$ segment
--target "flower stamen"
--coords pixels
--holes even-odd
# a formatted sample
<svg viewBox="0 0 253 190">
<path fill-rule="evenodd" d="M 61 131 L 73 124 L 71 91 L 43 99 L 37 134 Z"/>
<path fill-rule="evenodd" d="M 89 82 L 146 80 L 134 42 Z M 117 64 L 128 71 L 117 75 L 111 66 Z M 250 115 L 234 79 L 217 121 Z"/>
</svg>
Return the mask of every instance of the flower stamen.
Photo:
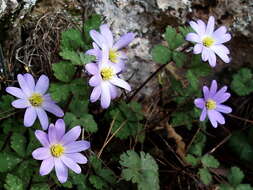
<svg viewBox="0 0 253 190">
<path fill-rule="evenodd" d="M 28 99 L 31 105 L 35 107 L 40 107 L 42 104 L 44 100 L 42 95 L 38 93 L 33 93 L 31 97 L 28 98 L 30 99 Z"/>
<path fill-rule="evenodd" d="M 209 47 L 213 45 L 215 41 L 212 37 L 208 36 L 207 36 L 205 37 L 204 37 L 202 41 L 204 46 Z"/>
<path fill-rule="evenodd" d="M 206 107 L 208 110 L 212 110 L 216 108 L 216 102 L 210 99 L 208 101 L 207 99 L 206 106 Z"/>
<path fill-rule="evenodd" d="M 101 71 L 101 75 L 103 80 L 109 80 L 114 76 L 114 72 L 112 68 L 110 67 L 105 67 L 107 68 L 103 68 Z"/>
<path fill-rule="evenodd" d="M 118 59 L 119 55 L 119 52 L 115 51 L 117 50 L 111 49 L 109 51 L 109 58 L 111 62 L 116 63 Z"/>
<path fill-rule="evenodd" d="M 59 157 L 63 155 L 65 149 L 64 148 L 61 144 L 56 144 L 52 145 L 50 149 L 52 156 L 57 157 Z"/>
</svg>

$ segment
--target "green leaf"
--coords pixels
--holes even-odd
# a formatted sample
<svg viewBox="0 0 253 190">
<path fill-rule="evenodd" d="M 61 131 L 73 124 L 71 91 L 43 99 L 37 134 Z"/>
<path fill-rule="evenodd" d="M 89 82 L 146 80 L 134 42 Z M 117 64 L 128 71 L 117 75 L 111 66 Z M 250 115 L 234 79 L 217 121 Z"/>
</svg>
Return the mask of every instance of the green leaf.
<svg viewBox="0 0 253 190">
<path fill-rule="evenodd" d="M 69 29 L 63 32 L 62 31 L 61 40 L 61 50 L 65 49 L 72 50 L 76 50 L 83 47 L 85 45 L 82 37 L 82 33 L 79 31 L 75 29 Z"/>
<path fill-rule="evenodd" d="M 29 142 L 26 149 L 26 155 L 29 156 L 30 156 L 35 149 L 41 146 L 41 145 L 36 137 L 35 138 L 34 131 L 31 129 L 29 129 L 29 139 L 28 143 Z"/>
<path fill-rule="evenodd" d="M 236 190 L 253 190 L 253 189 L 250 184 L 242 184 L 238 185 L 235 189 Z"/>
<path fill-rule="evenodd" d="M 50 86 L 50 87 L 49 91 L 51 96 L 54 101 L 58 103 L 59 102 L 63 101 L 63 102 L 67 100 L 69 96 L 70 91 L 69 86 L 69 85 L 61 83 L 52 83 Z"/>
<path fill-rule="evenodd" d="M 235 189 L 228 184 L 222 184 L 219 186 L 219 190 L 233 190 Z"/>
<path fill-rule="evenodd" d="M 24 190 L 23 184 L 21 179 L 11 174 L 7 174 L 6 180 L 5 181 L 4 188 L 7 190 Z"/>
<path fill-rule="evenodd" d="M 244 133 L 240 132 L 234 132 L 230 139 L 228 144 L 231 150 L 235 152 L 239 157 L 241 159 L 245 161 L 247 161 L 251 162 L 253 159 L 253 147 L 249 140 L 248 140 L 246 135 Z"/>
<path fill-rule="evenodd" d="M 92 29 L 96 30 L 99 29 L 100 24 L 101 26 L 102 21 L 102 17 L 99 15 L 95 14 L 91 16 L 84 24 L 84 36 L 87 43 L 88 41 L 88 43 L 92 41 L 92 40 L 89 34 L 90 30 L 94 30 Z"/>
<path fill-rule="evenodd" d="M 158 166 L 156 162 L 153 158 L 152 156 L 143 152 L 140 153 L 140 157 L 134 150 L 130 150 L 125 153 L 123 153 L 120 157 L 120 164 L 124 167 L 121 174 L 124 179 L 128 181 L 132 180 L 131 181 L 138 184 L 138 189 L 141 190 L 157 190 L 160 188 L 159 187 Z"/>
<path fill-rule="evenodd" d="M 39 166 L 38 164 L 37 167 L 32 164 L 33 161 L 37 162 L 34 160 L 28 160 L 23 162 L 21 163 L 23 164 L 19 164 L 18 167 L 15 168 L 15 172 L 14 175 L 15 175 L 21 179 L 22 179 L 24 187 L 24 189 L 28 189 L 27 188 L 30 182 L 31 177 L 33 174 L 34 170 L 36 170 Z"/>
<path fill-rule="evenodd" d="M 83 53 L 79 53 L 81 61 L 82 66 L 83 65 L 86 65 L 87 64 L 95 61 L 96 59 L 96 57 L 94 56 L 88 55 Z"/>
<path fill-rule="evenodd" d="M 1 114 L 1 112 L 5 112 L 11 110 L 9 111 L 14 110 L 11 105 L 11 103 L 14 99 L 15 98 L 9 95 L 3 95 L 0 99 L 0 112 L 1 116 L 5 116 Z"/>
<path fill-rule="evenodd" d="M 66 60 L 68 60 L 74 65 L 82 65 L 82 63 L 80 57 L 78 53 L 72 50 L 64 49 L 59 53 L 62 58 Z"/>
<path fill-rule="evenodd" d="M 228 178 L 229 183 L 234 186 L 235 186 L 239 185 L 242 181 L 244 177 L 244 173 L 239 169 L 241 168 L 235 167 L 231 167 L 230 172 L 227 178 Z"/>
<path fill-rule="evenodd" d="M 105 180 L 102 180 L 99 176 L 93 175 L 92 174 L 89 178 L 90 183 L 95 187 L 95 188 L 101 190 L 99 189 L 104 189 L 108 186 L 107 185 L 104 181 Z"/>
<path fill-rule="evenodd" d="M 166 29 L 166 31 L 164 35 L 165 35 L 165 39 L 168 43 L 169 48 L 172 50 L 173 50 L 182 45 L 185 41 L 182 35 L 177 33 L 175 29 L 170 26 L 169 25 Z"/>
<path fill-rule="evenodd" d="M 189 125 L 191 126 L 192 119 L 189 113 L 190 112 L 173 112 L 171 116 L 172 118 L 171 124 L 173 127 L 185 125 L 189 126 Z"/>
<path fill-rule="evenodd" d="M 173 51 L 172 56 L 172 60 L 175 62 L 176 66 L 180 67 L 184 66 L 183 65 L 186 61 L 186 55 L 184 53 L 176 51 Z"/>
<path fill-rule="evenodd" d="M 204 155 L 201 159 L 201 161 L 204 167 L 218 168 L 219 167 L 219 163 L 217 159 L 216 159 L 211 155 Z"/>
<path fill-rule="evenodd" d="M 121 103 L 116 106 L 118 107 L 111 108 L 111 109 L 108 113 L 107 118 L 108 116 L 110 120 L 115 120 L 114 124 L 112 128 L 112 133 L 118 132 L 114 135 L 117 137 L 121 139 L 125 139 L 129 137 L 130 136 L 136 137 L 137 135 L 137 139 L 141 142 L 143 142 L 145 133 L 143 131 L 143 126 L 140 122 L 143 118 L 143 114 L 141 109 L 141 105 L 136 102 L 132 102 L 128 104 L 124 103 L 126 102 L 121 102 Z"/>
<path fill-rule="evenodd" d="M 88 100 L 84 102 L 88 102 L 89 94 L 90 96 L 88 88 L 87 81 L 82 78 L 77 78 L 79 79 L 76 79 L 72 81 L 71 82 L 70 87 L 71 91 L 75 98 L 84 99 Z"/>
<path fill-rule="evenodd" d="M 85 189 L 89 190 L 88 189 L 86 185 L 86 176 L 82 174 L 75 174 L 74 172 L 70 172 L 70 174 L 71 182 L 76 185 L 78 190 L 87 190 Z"/>
<path fill-rule="evenodd" d="M 165 64 L 169 62 L 171 58 L 171 54 L 170 50 L 166 47 L 161 45 L 157 45 L 152 49 L 151 54 L 154 61 L 161 64 Z"/>
<path fill-rule="evenodd" d="M 11 170 L 15 168 L 15 166 L 21 162 L 21 159 L 18 157 L 10 153 L 2 152 L 0 154 L 0 172 L 6 172 Z"/>
<path fill-rule="evenodd" d="M 199 85 L 199 80 L 194 73 L 190 70 L 188 70 L 186 74 L 186 78 L 187 78 L 190 84 L 190 87 L 194 90 L 198 90 L 199 88 L 198 89 Z"/>
<path fill-rule="evenodd" d="M 54 72 L 54 76 L 59 80 L 64 82 L 68 82 L 71 81 L 75 73 L 75 67 L 69 62 L 58 62 L 60 63 L 56 63 L 52 65 L 52 68 Z"/>
<path fill-rule="evenodd" d="M 50 190 L 50 188 L 48 184 L 35 184 L 37 185 L 32 185 L 31 190 Z"/>
<path fill-rule="evenodd" d="M 207 168 L 200 168 L 198 172 L 198 173 L 200 176 L 201 181 L 206 185 L 208 185 L 212 180 L 212 176 Z"/>
<path fill-rule="evenodd" d="M 205 145 L 206 140 L 206 136 L 201 132 L 199 133 L 198 133 L 196 137 L 194 142 L 193 143 L 190 147 L 189 152 L 190 153 L 197 156 L 201 156 L 202 154 L 203 149 Z"/>
<path fill-rule="evenodd" d="M 197 167 L 199 159 L 190 154 L 188 154 L 185 158 L 185 159 L 187 162 L 188 163 L 195 167 L 196 165 Z"/>
<path fill-rule="evenodd" d="M 89 159 L 91 166 L 95 169 L 93 170 L 97 171 L 101 170 L 102 167 L 102 163 L 100 159 L 93 155 L 94 156 L 90 156 Z"/>
<path fill-rule="evenodd" d="M 234 92 L 240 96 L 243 96 L 248 95 L 253 92 L 253 75 L 250 69 L 246 68 L 241 68 L 237 73 L 233 75 L 233 81 L 232 79 L 231 87 Z"/>
<path fill-rule="evenodd" d="M 14 133 L 11 138 L 11 147 L 19 156 L 24 157 L 26 153 L 26 149 L 25 151 L 26 145 L 26 139 L 23 135 L 16 133 Z"/>
<path fill-rule="evenodd" d="M 186 37 L 187 34 L 191 32 L 194 32 L 194 30 L 190 27 L 185 26 L 181 27 L 180 25 L 179 30 L 184 37 Z"/>
<path fill-rule="evenodd" d="M 87 132 L 93 133 L 97 132 L 98 129 L 97 124 L 94 119 L 92 115 L 88 114 L 85 114 L 81 119 L 82 123 L 84 127 Z"/>
</svg>

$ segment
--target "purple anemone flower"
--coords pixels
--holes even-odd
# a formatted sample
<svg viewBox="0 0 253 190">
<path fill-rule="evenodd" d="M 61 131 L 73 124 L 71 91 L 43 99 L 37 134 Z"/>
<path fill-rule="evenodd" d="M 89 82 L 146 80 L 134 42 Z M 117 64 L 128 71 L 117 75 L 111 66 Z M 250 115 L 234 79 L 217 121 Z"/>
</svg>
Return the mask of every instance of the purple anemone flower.
<svg viewBox="0 0 253 190">
<path fill-rule="evenodd" d="M 35 85 L 34 77 L 28 73 L 23 75 L 21 74 L 17 75 L 18 82 L 21 88 L 13 87 L 7 87 L 6 92 L 20 99 L 18 99 L 12 102 L 13 107 L 22 109 L 26 108 L 24 119 L 24 124 L 27 128 L 33 125 L 38 115 L 41 126 L 45 131 L 48 127 L 48 117 L 46 111 L 51 113 L 58 117 L 63 117 L 64 114 L 61 108 L 55 104 L 55 103 L 51 98 L 49 94 L 46 94 L 49 86 L 49 80 L 47 76 L 41 75 L 39 79 Z"/>
<path fill-rule="evenodd" d="M 78 174 L 81 173 L 81 167 L 77 164 L 83 164 L 87 163 L 87 158 L 79 152 L 86 150 L 90 148 L 90 142 L 83 140 L 76 141 L 80 135 L 81 131 L 80 125 L 73 128 L 65 134 L 65 124 L 62 119 L 58 119 L 55 124 L 50 124 L 48 134 L 40 130 L 36 130 L 35 133 L 36 138 L 38 139 L 43 146 L 33 151 L 32 155 L 34 159 L 39 160 L 43 160 L 40 169 L 39 173 L 43 176 L 48 174 L 55 168 L 57 179 L 62 183 L 66 183 L 68 176 L 68 168 Z"/>
<path fill-rule="evenodd" d="M 89 74 L 94 75 L 90 78 L 89 83 L 89 85 L 93 87 L 94 87 L 90 96 L 90 101 L 93 102 L 97 101 L 100 97 L 100 100 L 102 108 L 108 108 L 112 99 L 115 99 L 118 95 L 117 91 L 117 87 L 120 87 L 129 91 L 131 91 L 131 87 L 130 86 L 127 82 L 120 78 L 119 78 L 117 74 L 121 73 L 121 68 L 117 65 L 114 64 L 109 61 L 108 60 L 108 50 L 106 47 L 102 49 L 102 57 L 99 63 L 98 64 L 94 63 L 90 63 L 85 65 L 85 68 Z"/>
<path fill-rule="evenodd" d="M 197 20 L 197 22 L 191 21 L 190 22 L 190 26 L 194 29 L 196 33 L 191 33 L 187 34 L 186 39 L 187 40 L 196 43 L 194 47 L 193 52 L 195 54 L 202 54 L 202 60 L 204 61 L 208 61 L 211 67 L 215 67 L 216 63 L 216 54 L 226 63 L 230 63 L 230 59 L 228 56 L 230 53 L 229 49 L 225 46 L 224 47 L 223 43 L 228 42 L 231 38 L 231 36 L 227 31 L 226 27 L 224 26 L 219 27 L 218 29 L 214 31 L 215 24 L 215 20 L 213 16 L 210 16 L 207 25 L 201 20 Z"/>
<path fill-rule="evenodd" d="M 100 49 L 101 48 L 105 46 L 109 49 L 109 59 L 112 63 L 117 64 L 118 64 L 122 71 L 123 69 L 124 71 L 125 61 L 127 58 L 126 54 L 122 51 L 120 50 L 125 47 L 130 43 L 132 42 L 135 36 L 134 33 L 128 33 L 120 37 L 120 38 L 115 44 L 112 33 L 109 28 L 106 24 L 100 26 L 100 33 L 94 30 L 91 30 L 90 33 L 91 38 L 93 39 L 95 43 L 93 43 L 93 49 L 88 50 L 86 53 L 90 55 L 96 56 L 98 60 L 99 59 L 101 58 L 101 53 L 102 53 Z"/>
<path fill-rule="evenodd" d="M 200 117 L 200 121 L 204 121 L 207 115 L 212 125 L 216 128 L 218 123 L 221 124 L 225 124 L 225 120 L 221 113 L 231 113 L 232 109 L 228 106 L 221 104 L 230 98 L 230 93 L 226 92 L 227 90 L 227 86 L 222 87 L 221 89 L 217 91 L 217 84 L 216 80 L 212 80 L 210 91 L 207 86 L 204 86 L 203 89 L 204 98 L 198 98 L 194 100 L 194 102 L 195 106 L 203 110 Z"/>
</svg>

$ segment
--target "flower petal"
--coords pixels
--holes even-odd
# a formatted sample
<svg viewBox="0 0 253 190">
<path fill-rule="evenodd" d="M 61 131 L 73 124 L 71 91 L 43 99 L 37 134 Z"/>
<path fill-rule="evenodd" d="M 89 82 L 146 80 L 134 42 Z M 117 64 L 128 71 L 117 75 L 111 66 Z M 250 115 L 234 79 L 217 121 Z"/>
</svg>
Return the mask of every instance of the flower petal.
<svg viewBox="0 0 253 190">
<path fill-rule="evenodd" d="M 23 75 L 25 76 L 24 77 L 31 91 L 34 91 L 35 85 L 35 81 L 32 75 L 28 73 L 27 73 Z"/>
<path fill-rule="evenodd" d="M 111 99 L 114 99 L 118 96 L 117 89 L 115 86 L 109 83 L 109 86 Z"/>
<path fill-rule="evenodd" d="M 57 177 L 60 182 L 61 183 L 65 183 L 67 181 L 68 175 L 68 170 L 67 168 L 61 160 L 61 159 L 58 158 L 54 158 L 54 162 L 56 174 Z"/>
<path fill-rule="evenodd" d="M 18 74 L 17 76 L 18 82 L 24 94 L 29 97 L 32 93 L 32 92 L 29 86 L 28 85 L 28 84 L 25 79 L 23 75 L 22 74 Z"/>
<path fill-rule="evenodd" d="M 209 49 L 204 46 L 203 47 L 201 56 L 203 61 L 207 61 L 209 57 Z"/>
<path fill-rule="evenodd" d="M 200 121 L 204 121 L 206 117 L 207 113 L 207 111 L 206 107 L 204 107 L 201 113 L 200 117 Z"/>
<path fill-rule="evenodd" d="M 186 37 L 186 40 L 189 41 L 197 43 L 201 43 L 201 39 L 200 39 L 199 35 L 198 35 L 195 33 L 188 33 Z"/>
<path fill-rule="evenodd" d="M 213 48 L 217 48 L 221 50 L 220 51 L 224 52 L 224 54 L 230 54 L 230 52 L 228 48 L 222 44 L 217 45 L 211 47 L 211 48 L 214 52 Z"/>
<path fill-rule="evenodd" d="M 218 111 L 212 110 L 208 110 L 207 113 L 209 119 L 213 127 L 216 128 L 218 124 L 217 121 L 217 116 L 216 112 Z"/>
<path fill-rule="evenodd" d="M 116 86 L 120 87 L 129 91 L 131 91 L 131 88 L 129 84 L 125 81 L 124 80 L 117 77 L 114 77 L 109 81 Z"/>
<path fill-rule="evenodd" d="M 12 103 L 12 106 L 16 108 L 22 108 L 20 109 L 24 108 L 27 108 L 29 106 L 29 102 L 27 100 L 23 99 L 16 99 L 18 100 L 14 100 Z"/>
<path fill-rule="evenodd" d="M 79 140 L 81 141 L 75 141 L 66 145 L 65 146 L 66 150 L 65 148 L 65 153 L 75 153 L 80 152 L 86 150 L 90 148 L 90 142 L 83 140 Z"/>
<path fill-rule="evenodd" d="M 15 87 L 7 87 L 6 90 L 6 92 L 18 98 L 25 99 L 27 99 L 27 97 L 25 93 L 19 88 Z"/>
<path fill-rule="evenodd" d="M 37 138 L 44 147 L 49 147 L 49 142 L 48 138 L 47 133 L 44 132 L 40 130 L 36 130 L 35 133 L 36 138 Z"/>
<path fill-rule="evenodd" d="M 43 129 L 43 130 L 47 130 L 49 124 L 48 119 L 48 117 L 45 111 L 41 108 L 36 108 L 36 111 L 41 125 Z"/>
<path fill-rule="evenodd" d="M 204 86 L 203 89 L 204 99 L 207 100 L 209 99 L 209 90 L 207 86 Z"/>
<path fill-rule="evenodd" d="M 221 96 L 218 96 L 215 98 L 217 103 L 220 104 L 226 101 L 230 98 L 231 94 L 229 93 L 225 93 Z"/>
<path fill-rule="evenodd" d="M 61 143 L 62 141 L 63 145 L 65 145 L 74 141 L 77 140 L 81 133 L 81 127 L 79 126 L 77 126 L 73 128 L 64 135 L 60 141 Z"/>
<path fill-rule="evenodd" d="M 37 115 L 35 108 L 32 107 L 28 107 L 25 112 L 24 119 L 24 125 L 27 127 L 29 127 L 33 125 L 36 119 Z"/>
<path fill-rule="evenodd" d="M 202 26 L 199 26 L 196 22 L 192 21 L 189 22 L 190 26 L 194 29 L 192 30 L 196 30 L 194 31 L 199 34 L 201 37 L 203 35 L 205 31 L 204 32 Z"/>
<path fill-rule="evenodd" d="M 222 87 L 216 94 L 215 94 L 213 98 L 214 100 L 218 100 L 219 98 L 219 97 L 223 96 L 223 95 L 227 90 L 227 86 Z"/>
<path fill-rule="evenodd" d="M 215 24 L 215 18 L 212 16 L 210 16 L 208 20 L 208 21 L 206 29 L 206 33 L 207 35 L 211 35 L 213 33 Z"/>
<path fill-rule="evenodd" d="M 113 46 L 113 37 L 112 33 L 109 28 L 107 24 L 104 24 L 100 26 L 100 31 L 103 36 L 106 40 L 106 41 L 110 48 Z"/>
<path fill-rule="evenodd" d="M 211 67 L 215 67 L 216 65 L 216 57 L 215 53 L 211 50 L 209 48 L 208 52 L 209 51 L 208 55 L 209 53 L 208 57 L 209 55 L 208 60 L 209 64 Z"/>
<path fill-rule="evenodd" d="M 62 157 L 60 158 L 66 166 L 76 173 L 79 174 L 81 173 L 81 169 L 79 165 L 71 159 L 70 158 L 63 155 L 64 156 L 60 156 Z"/>
<path fill-rule="evenodd" d="M 91 30 L 89 33 L 91 37 L 94 41 L 99 47 L 103 48 L 103 47 L 106 43 L 104 38 L 101 34 L 94 30 Z"/>
<path fill-rule="evenodd" d="M 69 153 L 71 154 L 66 154 L 64 155 L 70 158 L 75 162 L 79 163 L 80 164 L 86 164 L 88 160 L 87 159 L 85 156 L 80 153 Z"/>
<path fill-rule="evenodd" d="M 97 64 L 93 63 L 89 63 L 85 65 L 85 68 L 89 74 L 94 75 L 98 74 L 99 72 Z"/>
<path fill-rule="evenodd" d="M 37 82 L 36 86 L 35 87 L 35 92 L 37 92 L 41 94 L 45 94 L 49 87 L 49 78 L 45 75 L 41 75 L 38 81 Z"/>
<path fill-rule="evenodd" d="M 209 110 L 208 113 L 209 111 L 212 116 L 213 120 L 215 120 L 219 123 L 221 124 L 225 124 L 225 120 L 223 116 L 222 117 L 222 113 L 221 115 L 218 111 L 214 110 Z"/>
<path fill-rule="evenodd" d="M 97 101 L 101 95 L 101 86 L 98 86 L 94 87 L 90 96 L 90 101 L 93 102 Z"/>
<path fill-rule="evenodd" d="M 100 101 L 102 108 L 103 108 L 105 109 L 109 107 L 111 101 L 110 90 L 108 85 L 106 84 L 108 83 L 104 83 L 104 85 L 102 82 L 101 89 L 101 96 Z"/>
<path fill-rule="evenodd" d="M 100 74 L 101 73 L 94 75 L 90 78 L 89 83 L 90 86 L 95 87 L 101 84 L 102 80 L 102 78 Z"/>
<path fill-rule="evenodd" d="M 194 100 L 194 103 L 197 108 L 203 109 L 205 106 L 205 102 L 203 98 L 198 98 Z"/>
<path fill-rule="evenodd" d="M 50 173 L 54 167 L 54 159 L 55 158 L 51 157 L 50 158 L 43 160 L 40 167 L 40 175 L 42 176 L 46 175 Z"/>
<path fill-rule="evenodd" d="M 216 93 L 217 91 L 217 81 L 216 80 L 212 80 L 212 81 L 210 89 L 210 94 L 209 95 L 211 99 Z"/>
<path fill-rule="evenodd" d="M 224 26 L 222 26 L 220 27 L 214 31 L 212 35 L 216 38 L 220 36 L 224 36 L 222 35 L 226 34 L 227 30 L 228 29 Z"/>
<path fill-rule="evenodd" d="M 135 34 L 131 32 L 129 33 L 128 33 L 124 35 L 114 44 L 113 49 L 116 49 L 117 50 L 125 47 L 134 40 Z"/>
<path fill-rule="evenodd" d="M 226 53 L 228 52 L 224 50 L 224 49 L 217 45 L 214 45 L 212 48 L 212 49 L 225 63 L 229 63 L 230 61 L 230 59 Z"/>
<path fill-rule="evenodd" d="M 203 49 L 203 45 L 201 44 L 195 44 L 193 51 L 194 54 L 200 54 L 201 53 Z"/>
<path fill-rule="evenodd" d="M 58 141 L 56 131 L 54 124 L 50 124 L 49 126 L 48 133 L 48 137 L 50 145 L 58 143 Z"/>
<path fill-rule="evenodd" d="M 206 30 L 206 25 L 203 21 L 199 19 L 198 21 L 197 19 L 197 22 L 199 29 L 200 36 L 203 36 Z"/>
<path fill-rule="evenodd" d="M 41 147 L 39 148 L 38 148 L 32 152 L 32 155 L 34 159 L 39 160 L 43 160 L 47 159 L 51 157 L 50 149 L 49 148 Z"/>
<path fill-rule="evenodd" d="M 55 128 L 57 139 L 59 142 L 61 140 L 65 133 L 65 127 L 66 129 L 65 124 L 65 123 L 63 119 L 58 119 L 55 124 Z"/>
<path fill-rule="evenodd" d="M 219 104 L 218 106 L 217 104 L 216 110 L 223 113 L 231 113 L 232 112 L 232 108 L 231 108 L 228 106 Z"/>
<path fill-rule="evenodd" d="M 62 117 L 64 116 L 64 112 L 63 111 L 59 106 L 54 103 L 50 102 L 44 102 L 42 106 L 43 108 L 44 109 L 49 112 L 53 114 L 58 117 Z"/>
</svg>

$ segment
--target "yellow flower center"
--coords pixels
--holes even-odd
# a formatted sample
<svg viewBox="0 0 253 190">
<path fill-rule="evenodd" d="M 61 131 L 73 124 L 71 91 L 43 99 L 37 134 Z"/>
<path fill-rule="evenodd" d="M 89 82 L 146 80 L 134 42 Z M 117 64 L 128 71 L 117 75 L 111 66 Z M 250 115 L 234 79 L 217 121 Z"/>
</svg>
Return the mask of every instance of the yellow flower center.
<svg viewBox="0 0 253 190">
<path fill-rule="evenodd" d="M 110 67 L 105 67 L 107 68 L 103 68 L 101 71 L 101 75 L 103 80 L 110 80 L 114 75 L 113 69 Z"/>
<path fill-rule="evenodd" d="M 38 93 L 33 93 L 31 97 L 28 99 L 31 105 L 35 107 L 37 107 L 41 106 L 44 100 L 42 95 Z"/>
<path fill-rule="evenodd" d="M 204 46 L 209 47 L 213 45 L 215 41 L 212 37 L 208 36 L 204 38 L 203 37 L 202 43 L 203 41 Z"/>
<path fill-rule="evenodd" d="M 65 149 L 64 148 L 61 144 L 56 144 L 52 145 L 50 149 L 51 153 L 54 157 L 59 157 L 63 155 L 61 154 L 63 154 Z"/>
<path fill-rule="evenodd" d="M 111 49 L 109 51 L 109 58 L 111 62 L 116 63 L 118 60 L 119 52 L 115 51 L 117 50 Z"/>
<path fill-rule="evenodd" d="M 206 107 L 208 110 L 212 110 L 216 108 L 216 102 L 210 99 L 206 102 Z"/>
</svg>

